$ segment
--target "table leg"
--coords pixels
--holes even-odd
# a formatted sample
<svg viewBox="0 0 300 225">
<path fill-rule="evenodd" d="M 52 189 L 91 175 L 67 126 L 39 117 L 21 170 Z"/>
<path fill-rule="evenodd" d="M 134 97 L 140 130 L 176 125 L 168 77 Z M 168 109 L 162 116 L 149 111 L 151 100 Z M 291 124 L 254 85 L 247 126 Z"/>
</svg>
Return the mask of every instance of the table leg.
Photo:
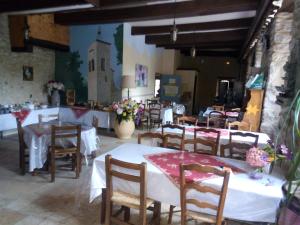
<svg viewBox="0 0 300 225">
<path fill-rule="evenodd" d="M 101 224 L 104 224 L 105 220 L 106 208 L 106 188 L 102 188 L 102 195 L 101 210 Z"/>
</svg>

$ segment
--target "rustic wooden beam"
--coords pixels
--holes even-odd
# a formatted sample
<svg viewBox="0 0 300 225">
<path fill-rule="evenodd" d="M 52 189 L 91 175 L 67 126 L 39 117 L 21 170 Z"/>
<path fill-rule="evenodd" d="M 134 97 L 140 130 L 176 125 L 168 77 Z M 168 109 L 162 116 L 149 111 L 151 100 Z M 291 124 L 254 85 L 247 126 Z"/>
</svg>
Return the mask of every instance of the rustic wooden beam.
<svg viewBox="0 0 300 225">
<path fill-rule="evenodd" d="M 194 31 L 207 30 L 226 29 L 230 29 L 249 28 L 252 23 L 253 18 L 244 18 L 242 19 L 229 20 L 219 21 L 209 22 L 197 23 L 183 24 L 179 24 L 176 26 L 180 33 L 181 32 Z M 132 35 L 141 35 L 154 34 L 169 33 L 173 26 L 171 25 L 167 25 L 165 26 L 133 26 L 131 30 Z"/>
<path fill-rule="evenodd" d="M 237 58 L 239 53 L 238 51 L 228 51 L 230 52 L 224 51 L 202 51 L 198 50 L 196 53 L 196 56 L 199 57 L 203 56 L 216 57 L 232 57 Z M 190 51 L 188 50 L 181 50 L 181 53 L 186 56 L 190 56 Z"/>
<path fill-rule="evenodd" d="M 147 3 L 160 1 L 169 1 L 167 0 L 100 0 L 100 2 L 99 6 L 102 7 L 112 7 L 125 6 L 129 6 L 145 4 Z"/>
<path fill-rule="evenodd" d="M 206 43 L 218 42 L 235 41 L 240 41 L 245 39 L 247 32 L 246 30 L 232 30 L 234 31 L 215 32 L 199 33 L 179 34 L 177 39 L 176 44 L 187 44 Z M 170 35 L 147 35 L 144 41 L 148 44 L 163 45 L 172 44 L 171 40 Z"/>
<path fill-rule="evenodd" d="M 213 49 L 232 48 L 236 48 L 240 49 L 243 43 L 242 41 L 230 41 L 228 42 L 217 42 L 199 43 L 181 44 L 176 43 L 174 44 L 156 45 L 156 47 L 162 47 L 168 49 L 173 49 L 190 48 L 194 46 L 194 47 L 204 49 Z"/>
<path fill-rule="evenodd" d="M 174 3 L 167 3 L 127 8 L 111 9 L 104 9 L 79 10 L 74 12 L 58 13 L 55 14 L 55 22 L 60 24 L 67 25 L 101 24 L 106 23 L 116 23 L 137 21 L 173 18 L 175 14 L 177 18 L 208 15 L 241 11 L 257 10 L 256 9 L 258 5 L 258 0 L 196 0 L 192 1 L 186 1 Z"/>
<path fill-rule="evenodd" d="M 13 12 L 31 10 L 42 9 L 46 8 L 61 7 L 68 6 L 85 4 L 90 3 L 95 3 L 100 0 L 63 0 L 65 1 L 59 0 L 20 0 L 1 0 L 0 3 L 0 13 L 9 12 Z"/>
<path fill-rule="evenodd" d="M 274 7 L 272 3 L 273 3 L 273 0 L 263 0 L 265 1 L 261 1 L 257 11 L 256 15 L 250 28 L 248 32 L 247 37 L 243 46 L 241 50 L 240 57 L 241 58 L 246 58 L 247 54 L 249 51 L 250 46 L 253 40 L 255 39 L 259 32 L 262 26 L 265 21 L 264 21 L 271 9 L 272 11 Z"/>
</svg>

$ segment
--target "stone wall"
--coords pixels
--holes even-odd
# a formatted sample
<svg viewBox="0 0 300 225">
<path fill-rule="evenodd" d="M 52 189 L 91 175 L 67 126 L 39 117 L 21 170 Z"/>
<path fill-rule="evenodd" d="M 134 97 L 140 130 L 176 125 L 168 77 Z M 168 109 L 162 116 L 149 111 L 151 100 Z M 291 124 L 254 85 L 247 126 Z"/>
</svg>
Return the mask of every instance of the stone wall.
<svg viewBox="0 0 300 225">
<path fill-rule="evenodd" d="M 11 52 L 9 36 L 8 20 L 7 15 L 0 14 L 0 104 L 7 104 L 22 103 L 29 100 L 30 95 L 32 95 L 32 100 L 43 102 L 47 102 L 47 96 L 43 92 L 43 85 L 49 80 L 54 78 L 55 60 L 55 51 L 37 47 L 33 47 L 33 53 Z M 23 81 L 23 66 L 33 66 L 33 81 Z"/>
<path fill-rule="evenodd" d="M 269 134 L 271 138 L 276 136 L 278 129 L 278 122 L 280 118 L 280 114 L 282 109 L 281 106 L 276 103 L 276 97 L 278 94 L 277 86 L 281 86 L 284 84 L 284 80 L 282 79 L 285 74 L 284 67 L 289 58 L 290 52 L 290 44 L 292 37 L 292 27 L 293 17 L 292 13 L 287 13 L 283 12 L 277 14 L 272 26 L 270 37 L 270 41 L 271 45 L 269 50 L 268 59 L 262 59 L 267 60 L 268 64 L 268 75 L 263 111 L 261 127 L 261 132 Z"/>
</svg>

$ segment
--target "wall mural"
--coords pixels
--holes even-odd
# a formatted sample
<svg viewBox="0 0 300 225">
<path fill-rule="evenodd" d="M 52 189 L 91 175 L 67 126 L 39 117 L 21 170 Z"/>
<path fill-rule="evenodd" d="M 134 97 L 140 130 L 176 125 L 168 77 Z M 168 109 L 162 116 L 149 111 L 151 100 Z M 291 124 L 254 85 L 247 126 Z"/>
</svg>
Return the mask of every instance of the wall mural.
<svg viewBox="0 0 300 225">
<path fill-rule="evenodd" d="M 123 24 L 106 24 L 104 25 L 72 26 L 70 29 L 70 47 L 71 53 L 67 53 L 57 52 L 56 57 L 56 80 L 63 82 L 67 89 L 75 89 L 76 93 L 76 102 L 87 102 L 87 100 L 93 100 L 105 105 L 117 100 L 121 99 L 121 83 L 123 56 Z"/>
</svg>

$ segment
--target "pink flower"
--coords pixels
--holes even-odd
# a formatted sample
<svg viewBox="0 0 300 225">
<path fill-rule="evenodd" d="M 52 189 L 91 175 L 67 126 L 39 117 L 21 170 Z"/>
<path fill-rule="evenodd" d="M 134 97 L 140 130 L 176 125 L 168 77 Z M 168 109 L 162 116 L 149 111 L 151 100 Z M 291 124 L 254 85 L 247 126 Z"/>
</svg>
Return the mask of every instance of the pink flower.
<svg viewBox="0 0 300 225">
<path fill-rule="evenodd" d="M 264 151 L 258 148 L 254 147 L 250 149 L 249 149 L 246 154 L 246 161 L 250 166 L 255 167 L 263 167 L 267 164 L 268 154 Z"/>
</svg>

